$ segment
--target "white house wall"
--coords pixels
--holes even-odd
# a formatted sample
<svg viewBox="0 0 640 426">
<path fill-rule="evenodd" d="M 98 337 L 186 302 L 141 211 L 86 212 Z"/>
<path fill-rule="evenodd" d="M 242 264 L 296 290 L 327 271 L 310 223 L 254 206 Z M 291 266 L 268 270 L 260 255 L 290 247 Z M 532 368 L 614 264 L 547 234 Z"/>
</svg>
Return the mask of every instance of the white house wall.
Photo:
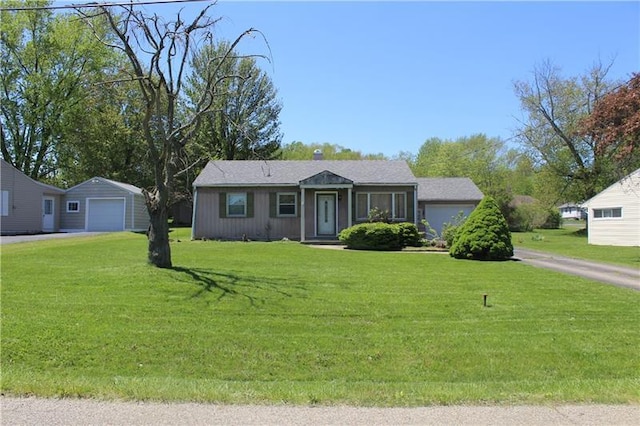
<svg viewBox="0 0 640 426">
<path fill-rule="evenodd" d="M 596 245 L 631 246 L 640 246 L 640 172 L 636 173 L 613 185 L 588 201 L 588 243 Z M 607 209 L 610 208 L 622 208 L 622 218 L 594 218 L 594 209 Z"/>
</svg>

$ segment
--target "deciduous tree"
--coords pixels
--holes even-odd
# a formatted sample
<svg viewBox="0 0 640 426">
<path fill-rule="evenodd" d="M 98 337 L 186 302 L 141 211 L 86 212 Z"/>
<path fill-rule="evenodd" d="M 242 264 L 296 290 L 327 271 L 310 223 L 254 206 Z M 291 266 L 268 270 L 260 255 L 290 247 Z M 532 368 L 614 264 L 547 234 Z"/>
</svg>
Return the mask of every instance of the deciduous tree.
<svg viewBox="0 0 640 426">
<path fill-rule="evenodd" d="M 591 114 L 585 118 L 581 124 L 581 132 L 585 137 L 589 137 L 596 141 L 596 154 L 608 157 L 612 155 L 621 170 L 622 174 L 626 175 L 640 166 L 640 73 L 635 73 L 628 82 L 598 99 Z"/>
<path fill-rule="evenodd" d="M 126 55 L 129 63 L 129 79 L 136 82 L 143 105 L 142 129 L 148 152 L 149 166 L 153 172 L 154 186 L 143 191 L 150 218 L 148 233 L 148 259 L 153 265 L 164 268 L 172 267 L 168 222 L 170 199 L 176 176 L 181 167 L 181 153 L 197 131 L 202 119 L 214 108 L 214 101 L 224 87 L 220 82 L 236 76 L 221 73 L 241 38 L 256 31 L 250 29 L 241 34 L 230 46 L 214 67 L 208 68 L 208 74 L 199 97 L 194 101 L 189 115 L 179 115 L 179 102 L 184 93 L 185 73 L 200 41 L 214 39 L 213 28 L 217 21 L 207 14 L 213 4 L 206 7 L 187 23 L 179 12 L 173 20 L 166 20 L 156 14 L 149 14 L 137 9 L 133 3 L 126 6 L 112 7 L 105 5 L 97 5 L 89 10 L 77 10 L 94 29 L 100 22 L 106 22 L 116 40 L 102 38 L 104 44 Z"/>
<path fill-rule="evenodd" d="M 271 159 L 280 146 L 282 135 L 280 131 L 279 113 L 282 107 L 277 97 L 277 91 L 268 75 L 259 68 L 254 57 L 240 56 L 235 52 L 228 54 L 231 44 L 225 41 L 217 44 L 211 43 L 203 47 L 193 59 L 191 65 L 193 71 L 190 77 L 185 91 L 190 105 L 197 105 L 197 101 L 210 78 L 220 80 L 211 111 L 204 115 L 200 129 L 191 147 L 200 157 L 231 160 Z"/>
<path fill-rule="evenodd" d="M 577 201 L 588 199 L 615 180 L 611 172 L 611 164 L 608 158 L 596 149 L 596 140 L 590 135 L 579 131 L 580 122 L 592 111 L 597 100 L 610 90 L 613 84 L 606 78 L 610 65 L 596 64 L 588 72 L 581 76 L 565 78 L 561 75 L 560 69 L 548 62 L 534 68 L 532 81 L 519 81 L 514 84 L 515 92 L 520 101 L 525 117 L 518 131 L 518 139 L 538 165 L 546 166 L 561 179 L 565 197 Z"/>
<path fill-rule="evenodd" d="M 61 14 L 53 14 L 49 9 L 19 11 L 1 10 L 0 19 L 0 150 L 4 159 L 34 179 L 54 180 L 58 169 L 58 154 L 66 139 L 64 131 L 77 119 L 77 112 L 87 113 L 86 109 L 80 108 L 92 83 L 102 75 L 112 61 L 113 55 L 106 47 L 100 44 L 77 17 Z M 7 7 L 19 5 L 44 6 L 50 3 L 46 1 L 4 1 L 2 6 Z M 96 32 L 104 35 L 104 29 L 96 25 Z"/>
</svg>

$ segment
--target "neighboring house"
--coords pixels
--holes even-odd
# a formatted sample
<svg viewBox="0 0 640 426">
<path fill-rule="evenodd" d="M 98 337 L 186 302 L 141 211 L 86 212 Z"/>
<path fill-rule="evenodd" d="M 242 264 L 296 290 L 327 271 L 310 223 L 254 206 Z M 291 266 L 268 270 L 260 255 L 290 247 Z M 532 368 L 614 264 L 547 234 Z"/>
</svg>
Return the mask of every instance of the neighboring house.
<svg viewBox="0 0 640 426">
<path fill-rule="evenodd" d="M 0 185 L 1 189 L 0 206 L 0 233 L 4 235 L 49 232 L 55 232 L 59 230 L 60 223 L 59 206 L 64 190 L 35 181 L 5 161 L 0 158 Z"/>
<path fill-rule="evenodd" d="M 99 177 L 94 177 L 67 190 L 64 196 L 61 212 L 61 230 L 66 232 L 83 231 L 122 231 L 126 230 L 137 231 L 148 230 L 149 218 L 141 188 L 135 186 Z"/>
<path fill-rule="evenodd" d="M 584 208 L 580 205 L 572 203 L 566 203 L 559 206 L 558 208 L 561 215 L 562 219 L 575 219 L 577 220 L 586 218 L 586 213 Z"/>
<path fill-rule="evenodd" d="M 634 172 L 609 187 L 587 201 L 583 204 L 588 208 L 588 243 L 596 245 L 629 246 L 640 246 L 640 168 Z"/>
<path fill-rule="evenodd" d="M 461 212 L 467 217 L 482 199 L 484 195 L 473 182 L 470 178 L 418 178 L 418 205 L 419 219 L 425 219 L 434 230 L 440 235 L 444 224 L 450 221 Z"/>
<path fill-rule="evenodd" d="M 312 161 L 210 161 L 194 182 L 194 206 L 192 233 L 194 239 L 208 238 L 217 239 L 277 239 L 288 238 L 302 241 L 311 240 L 336 240 L 340 231 L 357 223 L 365 222 L 371 209 L 387 210 L 395 221 L 416 223 L 416 179 L 405 161 L 328 161 L 320 159 L 322 154 L 316 152 Z"/>
</svg>

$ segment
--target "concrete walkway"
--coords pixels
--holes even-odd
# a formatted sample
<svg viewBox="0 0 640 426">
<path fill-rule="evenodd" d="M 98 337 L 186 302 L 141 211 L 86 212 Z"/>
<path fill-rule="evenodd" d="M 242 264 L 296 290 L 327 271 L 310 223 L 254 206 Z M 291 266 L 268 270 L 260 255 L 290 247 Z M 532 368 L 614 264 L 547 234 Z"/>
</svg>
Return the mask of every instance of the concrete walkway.
<svg viewBox="0 0 640 426">
<path fill-rule="evenodd" d="M 376 408 L 337 406 L 333 407 L 313 406 L 253 406 L 182 403 L 178 404 L 98 401 L 93 400 L 18 398 L 2 397 L 0 422 L 3 426 L 16 425 L 234 425 L 442 425 L 633 425 L 640 424 L 640 405 L 573 405 L 551 406 L 441 406 L 406 408 Z"/>
</svg>

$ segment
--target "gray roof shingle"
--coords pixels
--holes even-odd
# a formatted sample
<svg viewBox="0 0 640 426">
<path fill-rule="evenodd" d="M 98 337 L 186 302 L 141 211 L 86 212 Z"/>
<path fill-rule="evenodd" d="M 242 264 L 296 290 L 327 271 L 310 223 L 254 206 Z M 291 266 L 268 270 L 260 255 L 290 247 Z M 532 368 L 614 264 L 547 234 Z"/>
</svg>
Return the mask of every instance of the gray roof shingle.
<svg viewBox="0 0 640 426">
<path fill-rule="evenodd" d="M 407 185 L 416 184 L 416 179 L 405 161 L 399 160 L 310 160 L 306 161 L 258 160 L 216 160 L 209 162 L 193 183 L 195 187 L 219 186 L 260 186 L 297 185 L 301 181 L 324 171 L 328 171 L 352 181 L 357 185 L 371 184 L 376 185 Z"/>
<path fill-rule="evenodd" d="M 483 194 L 470 178 L 417 178 L 418 186 L 418 201 L 479 201 L 483 198 Z"/>
</svg>

